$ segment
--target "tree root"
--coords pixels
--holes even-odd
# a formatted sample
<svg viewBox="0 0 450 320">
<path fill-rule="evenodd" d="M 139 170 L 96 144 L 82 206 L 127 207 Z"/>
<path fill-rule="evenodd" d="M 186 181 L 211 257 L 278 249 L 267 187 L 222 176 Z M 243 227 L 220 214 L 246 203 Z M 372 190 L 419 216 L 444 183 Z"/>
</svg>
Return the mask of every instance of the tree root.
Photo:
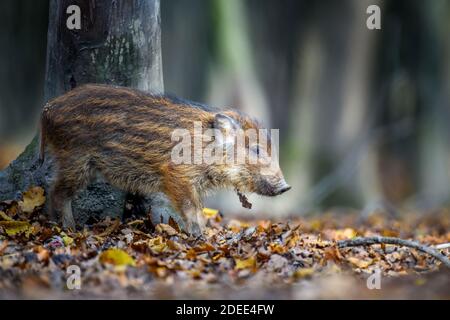
<svg viewBox="0 0 450 320">
<path fill-rule="evenodd" d="M 338 248 L 341 248 L 357 246 L 364 246 L 376 244 L 388 244 L 404 246 L 413 248 L 428 254 L 433 257 L 442 262 L 446 267 L 450 269 L 450 260 L 445 256 L 437 251 L 435 248 L 420 244 L 417 242 L 391 237 L 373 236 L 375 237 L 360 237 L 352 239 L 347 240 L 343 240 L 337 241 Z"/>
</svg>

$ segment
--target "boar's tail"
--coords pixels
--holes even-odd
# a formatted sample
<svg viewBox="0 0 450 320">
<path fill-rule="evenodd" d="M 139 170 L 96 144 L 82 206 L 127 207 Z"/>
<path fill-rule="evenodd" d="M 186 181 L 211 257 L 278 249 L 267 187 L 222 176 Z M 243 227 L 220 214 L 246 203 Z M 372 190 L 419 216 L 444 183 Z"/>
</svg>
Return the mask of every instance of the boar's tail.
<svg viewBox="0 0 450 320">
<path fill-rule="evenodd" d="M 39 159 L 39 166 L 42 166 L 45 160 L 45 151 L 46 139 L 47 131 L 46 133 L 47 125 L 47 119 L 49 107 L 50 106 L 46 105 L 43 110 L 41 115 L 40 124 L 40 138 Z"/>
</svg>

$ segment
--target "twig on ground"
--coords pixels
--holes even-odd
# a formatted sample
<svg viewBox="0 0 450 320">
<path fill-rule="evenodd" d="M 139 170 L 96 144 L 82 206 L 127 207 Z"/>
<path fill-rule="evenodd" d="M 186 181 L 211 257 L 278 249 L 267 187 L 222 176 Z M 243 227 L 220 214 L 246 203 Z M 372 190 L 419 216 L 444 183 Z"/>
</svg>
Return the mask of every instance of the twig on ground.
<svg viewBox="0 0 450 320">
<path fill-rule="evenodd" d="M 442 262 L 447 268 L 450 268 L 450 260 L 445 256 L 438 252 L 435 248 L 420 244 L 416 242 L 392 237 L 386 237 L 376 236 L 374 237 L 360 237 L 348 240 L 341 240 L 337 242 L 338 249 L 339 248 L 358 246 L 364 246 L 376 244 L 388 244 L 404 246 L 413 248 L 428 254 Z"/>
<path fill-rule="evenodd" d="M 438 250 L 440 250 L 450 248 L 450 243 L 445 243 L 443 244 L 435 245 L 434 248 Z"/>
</svg>

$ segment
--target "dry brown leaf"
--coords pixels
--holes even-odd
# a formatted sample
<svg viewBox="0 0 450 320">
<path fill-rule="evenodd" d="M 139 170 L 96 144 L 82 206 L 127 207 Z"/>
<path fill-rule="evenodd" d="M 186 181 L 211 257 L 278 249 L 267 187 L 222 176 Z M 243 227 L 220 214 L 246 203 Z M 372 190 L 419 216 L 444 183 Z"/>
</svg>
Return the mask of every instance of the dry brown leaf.
<svg viewBox="0 0 450 320">
<path fill-rule="evenodd" d="M 102 233 L 98 234 L 99 237 L 106 237 L 113 233 L 114 232 L 119 228 L 120 224 L 121 224 L 119 219 L 116 219 L 113 223 L 108 226 Z"/>
<path fill-rule="evenodd" d="M 23 200 L 18 203 L 20 208 L 22 212 L 26 213 L 30 213 L 34 212 L 35 209 L 45 204 L 46 199 L 44 195 L 44 189 L 40 187 L 32 187 L 27 191 L 23 193 Z"/>
<path fill-rule="evenodd" d="M 363 269 L 367 268 L 369 266 L 373 263 L 373 261 L 372 259 L 368 260 L 365 260 L 359 259 L 355 257 L 348 257 L 347 260 L 357 267 Z"/>
<path fill-rule="evenodd" d="M 165 234 L 169 236 L 174 236 L 178 234 L 177 230 L 176 230 L 171 226 L 167 224 L 161 224 L 163 223 L 156 225 L 155 229 L 157 230 L 155 231 L 161 234 Z"/>
<path fill-rule="evenodd" d="M 278 243 L 270 243 L 269 246 L 270 250 L 274 253 L 283 254 L 287 252 L 287 247 L 282 245 Z"/>
<path fill-rule="evenodd" d="M 8 243 L 9 244 L 7 240 L 3 241 L 0 245 L 0 256 L 2 255 L 4 250 L 8 247 Z"/>
<path fill-rule="evenodd" d="M 171 217 L 169 217 L 169 219 L 168 224 L 179 233 L 181 232 L 181 229 L 176 221 Z"/>
<path fill-rule="evenodd" d="M 206 252 L 215 251 L 216 249 L 213 245 L 207 242 L 205 242 L 195 247 L 194 248 L 195 251 L 199 253 L 202 252 Z"/>
</svg>

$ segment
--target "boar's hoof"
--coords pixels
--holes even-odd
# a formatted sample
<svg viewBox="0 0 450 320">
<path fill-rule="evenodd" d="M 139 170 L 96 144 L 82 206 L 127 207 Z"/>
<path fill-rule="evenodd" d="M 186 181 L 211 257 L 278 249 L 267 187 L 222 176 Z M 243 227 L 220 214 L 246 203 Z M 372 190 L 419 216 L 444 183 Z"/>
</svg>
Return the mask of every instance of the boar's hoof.
<svg viewBox="0 0 450 320">
<path fill-rule="evenodd" d="M 199 238 L 200 237 L 203 235 L 202 230 L 199 224 L 197 223 L 191 223 L 189 224 L 188 224 L 186 232 L 190 235 L 195 238 Z"/>
<path fill-rule="evenodd" d="M 70 229 L 73 231 L 76 231 L 76 224 L 74 220 L 73 216 L 63 216 L 63 220 L 62 222 L 63 228 L 67 230 Z"/>
</svg>

